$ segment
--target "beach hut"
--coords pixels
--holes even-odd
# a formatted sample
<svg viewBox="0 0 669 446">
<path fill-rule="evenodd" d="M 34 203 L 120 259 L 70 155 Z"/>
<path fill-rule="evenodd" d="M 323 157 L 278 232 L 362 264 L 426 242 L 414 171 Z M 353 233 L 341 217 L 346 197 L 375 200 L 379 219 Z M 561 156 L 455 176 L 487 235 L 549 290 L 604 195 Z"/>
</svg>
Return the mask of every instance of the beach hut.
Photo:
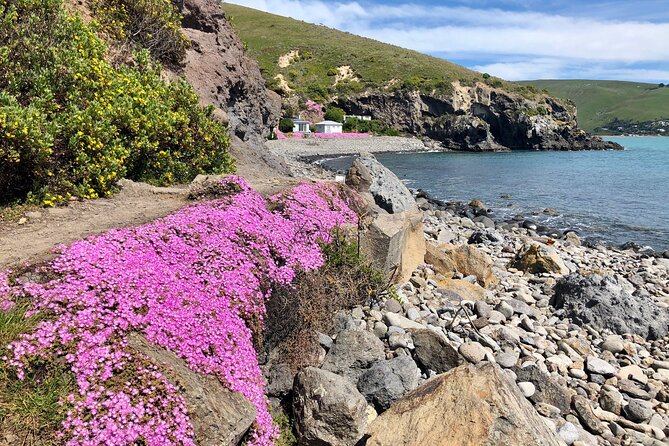
<svg viewBox="0 0 669 446">
<path fill-rule="evenodd" d="M 343 133 L 343 124 L 335 121 L 323 121 L 316 124 L 316 133 Z"/>
<path fill-rule="evenodd" d="M 310 122 L 305 120 L 299 119 L 294 119 L 293 122 L 294 126 L 293 129 L 293 133 L 310 133 Z"/>
</svg>

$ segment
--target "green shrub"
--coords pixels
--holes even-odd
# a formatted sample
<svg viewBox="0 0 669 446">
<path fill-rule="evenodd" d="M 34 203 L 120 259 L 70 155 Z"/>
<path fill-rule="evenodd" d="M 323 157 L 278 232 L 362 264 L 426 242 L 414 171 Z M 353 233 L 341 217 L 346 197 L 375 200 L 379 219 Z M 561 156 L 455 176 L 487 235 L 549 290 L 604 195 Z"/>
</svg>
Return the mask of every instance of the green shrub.
<svg viewBox="0 0 669 446">
<path fill-rule="evenodd" d="M 329 120 L 334 121 L 341 123 L 343 123 L 344 122 L 345 112 L 343 109 L 336 107 L 329 107 L 326 111 L 324 117 L 325 120 Z"/>
<path fill-rule="evenodd" d="M 279 129 L 281 132 L 288 133 L 293 132 L 294 127 L 294 123 L 292 119 L 288 118 L 282 118 L 280 121 L 279 125 Z"/>
<path fill-rule="evenodd" d="M 389 136 L 399 136 L 400 132 L 397 130 L 386 125 L 381 120 L 361 120 L 357 118 L 350 118 L 344 123 L 343 130 L 346 132 L 369 133 L 378 135 Z"/>
<path fill-rule="evenodd" d="M 135 66 L 112 67 L 106 60 L 107 49 L 103 41 L 81 19 L 67 16 L 59 0 L 0 0 L 0 151 L 0 203 L 24 200 L 50 205 L 65 201 L 71 196 L 90 198 L 109 195 L 118 179 L 125 177 L 160 184 L 189 181 L 198 173 L 222 173 L 235 170 L 229 151 L 229 135 L 226 127 L 211 118 L 212 109 L 201 108 L 191 87 L 182 81 L 167 83 L 160 79 L 160 66 L 152 62 L 146 50 L 135 54 Z"/>
<path fill-rule="evenodd" d="M 147 49 L 153 57 L 162 62 L 174 65 L 182 64 L 186 50 L 191 43 L 181 30 L 181 17 L 171 0 L 89 0 L 92 12 L 101 25 L 103 32 L 112 39 L 117 41 L 120 47 L 129 47 L 135 49 Z"/>
</svg>

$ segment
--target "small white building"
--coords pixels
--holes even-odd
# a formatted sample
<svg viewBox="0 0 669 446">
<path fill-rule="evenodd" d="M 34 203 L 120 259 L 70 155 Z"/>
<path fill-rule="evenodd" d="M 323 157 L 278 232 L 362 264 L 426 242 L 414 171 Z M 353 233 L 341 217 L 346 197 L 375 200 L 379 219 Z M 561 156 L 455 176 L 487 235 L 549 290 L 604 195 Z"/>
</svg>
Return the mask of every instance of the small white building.
<svg viewBox="0 0 669 446">
<path fill-rule="evenodd" d="M 316 133 L 343 133 L 343 124 L 335 121 L 323 121 L 316 124 Z"/>
<path fill-rule="evenodd" d="M 294 119 L 293 122 L 294 126 L 293 129 L 293 133 L 309 133 L 311 132 L 310 127 L 310 123 L 311 122 L 300 119 Z"/>
<path fill-rule="evenodd" d="M 344 121 L 345 120 L 346 121 L 350 119 L 356 119 L 364 121 L 370 121 L 372 120 L 372 116 L 366 115 L 345 115 Z"/>
</svg>

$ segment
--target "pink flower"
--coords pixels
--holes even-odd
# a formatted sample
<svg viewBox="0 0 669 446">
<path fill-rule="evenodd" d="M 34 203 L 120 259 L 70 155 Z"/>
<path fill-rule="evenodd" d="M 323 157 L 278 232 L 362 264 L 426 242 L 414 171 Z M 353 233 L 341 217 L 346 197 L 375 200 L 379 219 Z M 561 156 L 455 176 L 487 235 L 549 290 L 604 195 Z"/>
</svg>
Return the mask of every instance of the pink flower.
<svg viewBox="0 0 669 446">
<path fill-rule="evenodd" d="M 157 368 L 128 348 L 128 334 L 139 331 L 150 342 L 177 353 L 194 371 L 214 375 L 231 390 L 243 393 L 257 408 L 257 419 L 248 445 L 271 446 L 278 433 L 268 410 L 263 379 L 252 343 L 252 332 L 245 322 L 251 318 L 262 321 L 272 285 L 291 283 L 297 270 L 311 270 L 324 265 L 318 242 L 329 242 L 331 231 L 338 225 L 355 223 L 357 218 L 344 201 L 337 186 L 327 183 L 301 184 L 290 191 L 270 198 L 269 204 L 240 178 L 233 175 L 222 180 L 223 185 L 237 184 L 239 192 L 217 200 L 194 204 L 155 222 L 138 227 L 117 229 L 59 248 L 61 254 L 49 264 L 58 277 L 44 284 L 28 283 L 10 288 L 7 281 L 8 272 L 0 273 L 0 303 L 13 293 L 28 293 L 36 304 L 29 312 L 49 311 L 53 316 L 9 346 L 12 356 L 7 360 L 21 380 L 31 358 L 63 357 L 75 375 L 78 390 L 67 397 L 68 409 L 61 440 L 68 445 L 124 445 L 143 440 L 150 445 L 194 445 L 193 431 L 184 399 Z"/>
</svg>

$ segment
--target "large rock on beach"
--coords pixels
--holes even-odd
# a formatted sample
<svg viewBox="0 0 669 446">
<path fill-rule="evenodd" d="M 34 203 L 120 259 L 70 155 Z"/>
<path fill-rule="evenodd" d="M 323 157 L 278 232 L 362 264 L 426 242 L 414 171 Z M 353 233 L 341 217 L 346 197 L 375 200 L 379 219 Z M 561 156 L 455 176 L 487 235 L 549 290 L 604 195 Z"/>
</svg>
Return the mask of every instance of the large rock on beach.
<svg viewBox="0 0 669 446">
<path fill-rule="evenodd" d="M 426 247 L 425 262 L 434 266 L 436 271 L 447 277 L 452 277 L 454 273 L 458 272 L 465 276 L 476 276 L 478 283 L 484 287 L 488 287 L 497 283 L 498 281 L 492 270 L 493 262 L 489 255 L 474 246 L 467 244 L 456 246 L 448 244 L 436 245 L 429 242 Z"/>
<path fill-rule="evenodd" d="M 425 241 L 423 233 L 423 214 L 418 208 L 413 195 L 401 181 L 370 154 L 363 154 L 354 161 L 347 175 L 346 183 L 360 193 L 365 200 L 369 218 L 363 220 L 363 226 L 360 233 L 360 247 L 364 255 L 371 260 L 374 266 L 385 273 L 398 283 L 408 280 L 415 268 L 424 261 L 425 249 Z"/>
<path fill-rule="evenodd" d="M 639 293 L 631 294 L 619 280 L 613 277 L 596 275 L 584 276 L 573 274 L 562 279 L 556 284 L 551 304 L 558 309 L 564 309 L 568 317 L 578 324 L 587 324 L 600 329 L 608 329 L 619 334 L 635 334 L 648 339 L 659 339 L 667 335 L 669 327 L 669 316 L 666 309 L 660 308 L 650 296 Z"/>
<path fill-rule="evenodd" d="M 367 429 L 367 403 L 365 399 L 351 382 L 345 378 L 330 372 L 312 367 L 308 367 L 299 372 L 296 377 L 293 390 L 294 394 L 293 407 L 295 418 L 295 423 L 299 444 L 326 446 L 348 446 L 355 445 L 363 436 Z"/>
<path fill-rule="evenodd" d="M 213 376 L 200 374 L 191 370 L 184 361 L 171 351 L 152 345 L 142 335 L 134 334 L 129 337 L 129 346 L 134 350 L 150 358 L 153 363 L 157 365 L 170 382 L 181 389 L 181 395 L 185 398 L 189 417 L 193 427 L 197 444 L 205 446 L 232 445 L 237 445 L 248 431 L 256 419 L 256 407 L 240 393 L 232 392 L 224 387 L 218 378 Z"/>
<path fill-rule="evenodd" d="M 425 240 L 423 234 L 422 213 L 416 209 L 398 214 L 378 213 L 371 222 L 363 227 L 360 236 L 360 244 L 361 250 L 372 262 L 374 266 L 393 278 L 394 282 L 400 283 L 408 280 L 417 266 L 423 263 L 425 252 Z"/>
<path fill-rule="evenodd" d="M 339 333 L 335 342 L 332 347 L 328 352 L 322 367 L 325 370 L 345 376 L 355 383 L 363 372 L 371 365 L 380 360 L 385 359 L 384 346 L 382 342 L 371 332 L 362 330 L 346 330 Z"/>
<path fill-rule="evenodd" d="M 534 274 L 545 273 L 552 273 L 565 275 L 569 274 L 569 270 L 554 249 L 548 246 L 539 244 L 532 244 L 519 253 L 513 265 L 517 269 Z"/>
<path fill-rule="evenodd" d="M 461 359 L 455 348 L 453 348 L 443 336 L 429 329 L 412 330 L 412 337 L 414 344 L 416 357 L 421 365 L 425 368 L 432 370 L 438 373 L 442 373 L 460 365 Z"/>
<path fill-rule="evenodd" d="M 384 360 L 376 363 L 363 373 L 358 381 L 357 387 L 370 403 L 374 404 L 377 410 L 386 410 L 392 403 L 417 387 L 419 381 L 420 371 L 415 363 L 410 356 L 399 356 L 390 360 Z"/>
<path fill-rule="evenodd" d="M 346 184 L 363 194 L 368 193 L 372 195 L 374 201 L 379 207 L 391 214 L 417 210 L 417 206 L 414 198 L 410 191 L 396 175 L 376 160 L 374 156 L 369 153 L 362 153 L 353 163 L 347 174 L 346 180 Z"/>
<path fill-rule="evenodd" d="M 452 446 L 515 446 L 534 445 L 557 446 L 563 444 L 557 434 L 548 427 L 506 373 L 496 365 L 488 363 L 482 366 L 466 365 L 452 370 L 429 381 L 394 404 L 370 424 L 367 446 L 420 446 L 429 445 Z"/>
</svg>

